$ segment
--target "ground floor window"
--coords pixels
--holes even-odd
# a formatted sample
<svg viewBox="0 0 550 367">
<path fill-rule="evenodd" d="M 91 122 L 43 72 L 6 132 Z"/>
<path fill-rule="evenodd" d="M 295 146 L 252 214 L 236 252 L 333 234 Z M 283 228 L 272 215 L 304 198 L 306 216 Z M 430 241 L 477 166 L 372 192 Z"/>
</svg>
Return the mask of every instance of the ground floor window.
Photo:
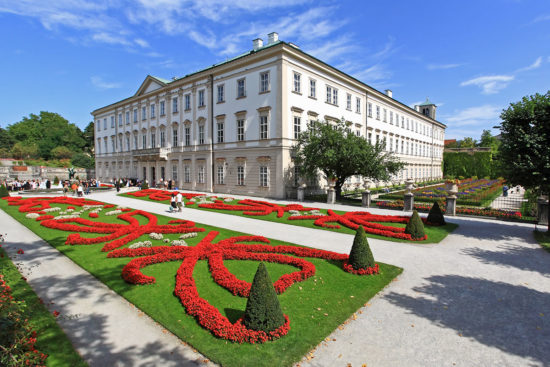
<svg viewBox="0 0 550 367">
<path fill-rule="evenodd" d="M 184 168 L 184 180 L 186 183 L 190 183 L 190 167 L 186 165 Z"/>
<path fill-rule="evenodd" d="M 172 178 L 175 182 L 176 181 L 178 180 L 178 165 L 174 164 L 172 167 Z"/>
<path fill-rule="evenodd" d="M 237 169 L 237 185 L 242 186 L 246 185 L 245 184 L 245 173 L 244 166 L 238 166 Z"/>
<path fill-rule="evenodd" d="M 201 184 L 205 182 L 205 175 L 204 166 L 199 166 L 198 168 L 197 175 L 197 179 L 198 183 L 202 183 Z"/>
<path fill-rule="evenodd" d="M 267 187 L 269 186 L 268 167 L 266 166 L 260 166 L 259 177 L 259 183 L 261 187 Z"/>
<path fill-rule="evenodd" d="M 217 168 L 217 184 L 224 184 L 224 166 L 222 165 L 218 165 Z"/>
</svg>

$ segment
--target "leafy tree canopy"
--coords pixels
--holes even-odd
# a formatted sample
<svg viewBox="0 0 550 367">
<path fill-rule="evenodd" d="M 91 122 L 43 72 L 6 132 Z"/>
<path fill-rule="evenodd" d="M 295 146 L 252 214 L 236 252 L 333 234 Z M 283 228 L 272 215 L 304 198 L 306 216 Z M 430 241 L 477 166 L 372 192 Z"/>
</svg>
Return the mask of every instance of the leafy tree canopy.
<svg viewBox="0 0 550 367">
<path fill-rule="evenodd" d="M 308 129 L 300 134 L 294 150 L 295 156 L 295 163 L 299 168 L 301 175 L 315 177 L 320 170 L 326 177 L 336 179 L 335 189 L 338 198 L 341 194 L 341 188 L 347 178 L 355 175 L 359 175 L 374 180 L 388 181 L 403 168 L 404 164 L 397 159 L 392 153 L 385 150 L 385 144 L 381 142 L 373 145 L 363 138 L 357 135 L 349 129 L 344 121 L 332 122 L 321 122 L 317 121 L 308 125 Z"/>
<path fill-rule="evenodd" d="M 538 94 L 522 98 L 520 102 L 512 103 L 501 115 L 501 143 L 499 151 L 499 158 L 502 163 L 503 176 L 511 183 L 548 193 L 550 189 L 550 151 L 549 147 L 550 137 L 550 91 L 544 95 Z"/>
</svg>

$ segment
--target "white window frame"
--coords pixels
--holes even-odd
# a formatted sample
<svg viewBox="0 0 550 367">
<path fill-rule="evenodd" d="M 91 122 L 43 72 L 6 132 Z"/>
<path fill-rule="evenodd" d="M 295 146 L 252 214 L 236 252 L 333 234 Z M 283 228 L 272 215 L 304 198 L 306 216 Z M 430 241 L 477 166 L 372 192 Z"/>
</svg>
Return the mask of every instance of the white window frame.
<svg viewBox="0 0 550 367">
<path fill-rule="evenodd" d="M 269 171 L 268 166 L 265 166 L 263 165 L 259 167 L 259 186 L 262 187 L 269 187 Z"/>
<path fill-rule="evenodd" d="M 316 80 L 314 79 L 310 79 L 310 90 L 309 97 L 312 98 L 316 98 Z"/>
<path fill-rule="evenodd" d="M 270 73 L 269 71 L 265 71 L 260 73 L 260 93 L 266 93 L 270 91 Z"/>
<path fill-rule="evenodd" d="M 225 97 L 224 84 L 220 84 L 218 85 L 217 86 L 217 103 L 221 103 L 225 102 Z"/>
<path fill-rule="evenodd" d="M 246 78 L 242 78 L 237 80 L 237 99 L 246 97 Z"/>
<path fill-rule="evenodd" d="M 236 120 L 237 130 L 237 141 L 244 141 L 245 139 L 245 120 L 244 118 L 240 118 Z"/>
<path fill-rule="evenodd" d="M 301 74 L 297 72 L 293 72 L 293 92 L 301 94 Z"/>
<path fill-rule="evenodd" d="M 205 93 L 204 89 L 198 91 L 198 107 L 204 107 L 205 105 Z"/>
<path fill-rule="evenodd" d="M 173 97 L 172 100 L 172 113 L 177 113 L 178 111 L 178 97 Z"/>
<path fill-rule="evenodd" d="M 238 167 L 237 165 L 237 186 L 245 186 L 245 168 L 243 165 L 239 165 Z"/>
<path fill-rule="evenodd" d="M 269 139 L 269 127 L 268 114 L 262 114 L 260 115 L 259 128 L 259 139 L 262 140 Z"/>
<path fill-rule="evenodd" d="M 224 143 L 224 129 L 225 125 L 223 121 L 219 121 L 216 125 L 217 131 L 217 135 L 216 133 L 217 138 L 216 142 L 219 143 Z"/>
</svg>

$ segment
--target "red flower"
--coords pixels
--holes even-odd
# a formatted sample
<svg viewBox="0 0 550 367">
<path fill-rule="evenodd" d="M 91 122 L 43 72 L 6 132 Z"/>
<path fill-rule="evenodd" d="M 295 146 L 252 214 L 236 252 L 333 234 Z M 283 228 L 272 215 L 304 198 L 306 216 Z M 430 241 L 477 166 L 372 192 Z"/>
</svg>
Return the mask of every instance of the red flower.
<svg viewBox="0 0 550 367">
<path fill-rule="evenodd" d="M 59 313 L 56 309 L 52 314 L 55 316 L 53 317 L 58 317 L 60 313 L 60 311 Z"/>
<path fill-rule="evenodd" d="M 90 218 L 98 218 L 99 216 L 98 214 L 94 212 L 90 212 L 89 215 Z"/>
<path fill-rule="evenodd" d="M 17 252 L 17 254 L 24 254 L 24 250 L 23 249 L 19 249 Z"/>
</svg>

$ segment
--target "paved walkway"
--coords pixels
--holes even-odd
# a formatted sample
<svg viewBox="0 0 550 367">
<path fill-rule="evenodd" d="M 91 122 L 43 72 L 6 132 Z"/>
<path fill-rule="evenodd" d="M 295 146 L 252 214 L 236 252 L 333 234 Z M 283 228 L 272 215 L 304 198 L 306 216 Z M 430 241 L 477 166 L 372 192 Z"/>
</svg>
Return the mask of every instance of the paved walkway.
<svg viewBox="0 0 550 367">
<path fill-rule="evenodd" d="M 301 366 L 361 366 L 470 366 L 518 365 L 543 366 L 550 364 L 550 262 L 550 255 L 537 245 L 532 236 L 533 225 L 467 218 L 452 218 L 448 220 L 460 224 L 459 228 L 438 245 L 425 245 L 389 242 L 371 239 L 370 243 L 376 260 L 404 267 L 404 273 L 357 313 L 357 318 L 331 334 L 331 342 L 324 342 L 313 351 L 313 359 L 301 361 Z M 92 194 L 91 198 L 157 213 L 256 234 L 318 248 L 348 253 L 353 236 L 344 234 L 186 208 L 183 213 L 166 213 L 167 205 L 120 197 L 116 197 L 114 192 Z M 361 210 L 360 208 L 315 203 L 310 206 L 349 210 Z M 115 340 L 104 349 L 123 354 L 124 349 Z M 76 329 L 81 332 L 79 322 L 74 321 L 61 326 Z M 176 341 L 162 344 L 168 350 L 177 345 Z M 68 296 L 68 302 L 75 302 L 79 297 Z M 185 360 L 195 360 L 199 357 L 186 355 Z M 375 213 L 389 213 L 378 209 L 370 209 Z M 144 342 L 135 346 L 143 350 Z"/>
</svg>

